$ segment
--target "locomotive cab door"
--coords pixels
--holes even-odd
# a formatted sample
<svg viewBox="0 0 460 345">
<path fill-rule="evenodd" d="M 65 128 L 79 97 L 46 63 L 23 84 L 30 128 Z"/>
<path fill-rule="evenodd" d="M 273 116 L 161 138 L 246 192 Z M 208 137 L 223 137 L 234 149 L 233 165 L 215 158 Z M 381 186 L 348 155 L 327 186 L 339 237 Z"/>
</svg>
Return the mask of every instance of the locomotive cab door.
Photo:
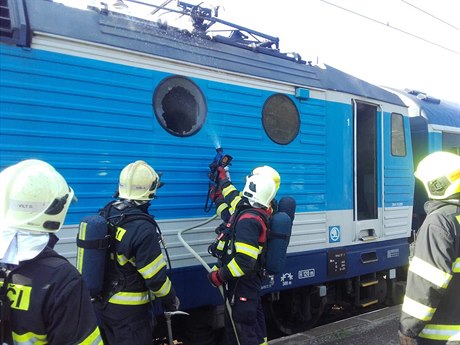
<svg viewBox="0 0 460 345">
<path fill-rule="evenodd" d="M 354 190 L 354 207 L 355 241 L 370 241 L 378 238 L 381 231 L 381 221 L 379 221 L 378 202 L 379 194 L 378 177 L 380 157 L 378 141 L 378 122 L 379 106 L 374 104 L 367 103 L 359 101 L 354 101 L 354 172 L 353 176 Z"/>
</svg>

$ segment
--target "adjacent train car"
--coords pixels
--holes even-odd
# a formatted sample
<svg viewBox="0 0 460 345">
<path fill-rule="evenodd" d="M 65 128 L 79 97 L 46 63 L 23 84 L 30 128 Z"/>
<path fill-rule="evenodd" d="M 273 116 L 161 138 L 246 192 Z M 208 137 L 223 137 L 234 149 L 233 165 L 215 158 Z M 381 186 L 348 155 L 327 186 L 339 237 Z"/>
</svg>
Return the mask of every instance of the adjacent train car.
<svg viewBox="0 0 460 345">
<path fill-rule="evenodd" d="M 285 334 L 313 326 L 325 308 L 332 305 L 364 307 L 393 299 L 397 269 L 407 264 L 414 186 L 412 148 L 407 107 L 396 95 L 328 66 L 321 68 L 302 61 L 300 57 L 279 53 L 277 39 L 236 25 L 230 26 L 231 36 L 210 35 L 210 26 L 219 20 L 203 8 L 182 3 L 182 11 L 193 18 L 195 31 L 189 32 L 114 11 L 105 6 L 80 9 L 45 0 L 2 0 L 0 59 L 0 168 L 28 158 L 43 159 L 56 167 L 75 190 L 79 202 L 70 208 L 57 250 L 71 260 L 75 259 L 77 225 L 84 216 L 96 213 L 115 193 L 119 173 L 126 164 L 141 158 L 162 172 L 164 184 L 150 207 L 166 239 L 172 263 L 172 280 L 181 300 L 182 308 L 205 320 L 222 320 L 221 296 L 208 283 L 205 271 L 177 239 L 177 232 L 212 216 L 203 210 L 208 188 L 208 166 L 219 145 L 232 155 L 231 178 L 237 188 L 243 188 L 246 174 L 257 166 L 267 164 L 278 170 L 282 177 L 278 197 L 293 196 L 298 204 L 285 270 L 264 286 L 267 317 Z M 185 236 L 189 244 L 210 264 L 214 260 L 206 253 L 219 221 L 215 221 Z"/>
<path fill-rule="evenodd" d="M 457 103 L 443 99 L 432 97 L 423 92 L 416 90 L 399 90 L 393 89 L 392 91 L 399 95 L 404 102 L 408 107 L 409 111 L 414 165 L 415 168 L 422 158 L 431 153 L 437 151 L 445 151 L 460 155 L 460 103 Z M 422 184 L 416 181 L 415 186 L 414 197 L 413 230 L 417 230 L 425 218 L 425 212 L 423 206 L 428 199 L 425 189 Z"/>
</svg>

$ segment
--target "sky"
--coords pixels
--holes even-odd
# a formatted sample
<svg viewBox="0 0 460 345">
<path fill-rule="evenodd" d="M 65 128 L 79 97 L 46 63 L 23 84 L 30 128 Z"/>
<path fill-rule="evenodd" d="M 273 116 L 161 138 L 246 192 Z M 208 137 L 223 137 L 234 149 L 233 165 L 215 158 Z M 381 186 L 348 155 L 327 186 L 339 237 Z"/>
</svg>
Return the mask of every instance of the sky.
<svg viewBox="0 0 460 345">
<path fill-rule="evenodd" d="M 205 1 L 185 0 L 192 4 L 201 4 L 205 7 L 219 6 L 219 18 L 279 38 L 281 52 L 294 52 L 300 54 L 303 60 L 332 66 L 354 76 L 377 85 L 403 89 L 407 88 L 419 90 L 431 96 L 460 103 L 460 0 L 263 0 L 213 0 Z M 159 18 L 166 21 L 171 25 L 184 26 L 184 17 L 180 18 L 175 14 L 162 14 Z M 146 10 L 130 5 L 131 13 Z M 141 0 L 159 5 L 165 0 Z M 175 8 L 176 1 L 171 1 L 168 7 Z M 116 0 L 105 0 L 109 3 Z"/>
<path fill-rule="evenodd" d="M 303 59 L 330 65 L 364 80 L 382 86 L 416 89 L 430 95 L 460 103 L 460 0 L 326 0 L 216 0 L 216 4 L 221 4 L 225 8 L 218 14 L 221 18 L 280 38 L 280 49 L 284 52 L 296 51 Z"/>
</svg>

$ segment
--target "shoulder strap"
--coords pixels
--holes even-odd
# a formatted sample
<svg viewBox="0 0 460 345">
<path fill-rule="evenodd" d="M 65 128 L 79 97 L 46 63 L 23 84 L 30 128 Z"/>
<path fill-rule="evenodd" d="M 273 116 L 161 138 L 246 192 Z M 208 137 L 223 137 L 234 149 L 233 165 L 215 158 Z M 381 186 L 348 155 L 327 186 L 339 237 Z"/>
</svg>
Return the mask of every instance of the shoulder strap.
<svg viewBox="0 0 460 345">
<path fill-rule="evenodd" d="M 105 218 L 107 218 L 110 210 L 115 202 L 116 202 L 116 200 L 112 200 L 114 201 L 111 201 L 107 204 L 101 209 L 99 209 L 99 215 L 100 215 Z"/>
<path fill-rule="evenodd" d="M 108 222 L 113 226 L 119 227 L 133 221 L 138 220 L 144 220 L 150 222 L 154 226 L 155 230 L 159 236 L 159 239 L 164 249 L 170 272 L 171 272 L 172 268 L 168 250 L 168 248 L 163 238 L 163 236 L 159 226 L 155 220 L 151 215 L 143 213 L 133 213 L 128 212 L 120 214 L 112 218 L 120 218 L 120 220 L 115 223 L 110 223 L 110 217 L 105 217 Z M 111 203 L 104 208 L 104 210 L 107 208 L 105 215 L 107 215 L 109 209 L 113 203 Z"/>
<path fill-rule="evenodd" d="M 149 222 L 155 226 L 157 228 L 158 228 L 158 224 L 156 222 L 150 215 L 137 213 L 131 213 L 127 212 L 129 213 L 122 213 L 122 219 L 116 224 L 114 225 L 119 226 L 120 226 L 132 221 L 139 220 L 145 220 Z"/>
<path fill-rule="evenodd" d="M 262 240 L 266 243 L 267 237 L 267 232 L 269 228 L 269 222 L 268 215 L 261 211 L 255 208 L 244 208 L 241 210 L 237 210 L 234 215 L 233 219 L 229 222 L 231 223 L 230 228 L 232 239 L 234 242 L 235 233 L 234 229 L 236 224 L 238 220 L 245 219 L 256 219 L 260 224 L 263 230 Z"/>
<path fill-rule="evenodd" d="M 268 229 L 269 222 L 268 215 L 261 211 L 255 208 L 250 208 L 246 209 L 243 209 L 237 216 L 235 220 L 235 224 L 237 219 L 239 220 L 243 218 L 248 218 L 257 219 L 265 230 Z"/>
<path fill-rule="evenodd" d="M 161 231 L 156 221 L 150 215 L 138 213 L 121 213 L 121 218 L 117 223 L 113 224 L 111 223 L 114 226 L 119 227 L 133 221 L 138 220 L 143 220 L 147 221 L 153 225 L 154 226 L 156 231 L 160 236 L 161 238 L 162 234 Z M 107 220 L 110 224 L 110 220 L 108 219 Z"/>
<path fill-rule="evenodd" d="M 129 205 L 120 213 L 114 216 L 109 216 L 110 211 L 113 206 L 117 201 L 110 201 L 104 208 L 99 211 L 99 214 L 105 218 L 111 225 L 116 226 L 121 226 L 129 222 L 137 220 L 145 220 L 149 222 L 154 225 L 158 232 L 159 231 L 159 227 L 153 217 L 147 214 L 143 213 L 137 213 L 129 212 L 129 209 L 135 206 Z M 113 223 L 111 220 L 114 219 L 119 219 Z"/>
<path fill-rule="evenodd" d="M 235 225 L 238 220 L 247 218 L 256 219 L 262 227 L 262 232 L 259 236 L 259 242 L 263 244 L 262 251 L 258 258 L 259 267 L 262 269 L 261 274 L 265 276 L 265 266 L 266 258 L 265 258 L 267 250 L 267 245 L 269 225 L 269 215 L 260 210 L 255 208 L 246 208 L 242 210 L 237 214 L 235 218 L 234 223 Z M 232 225 L 232 241 L 234 244 L 235 238 L 235 233 L 234 228 L 236 227 Z"/>
</svg>

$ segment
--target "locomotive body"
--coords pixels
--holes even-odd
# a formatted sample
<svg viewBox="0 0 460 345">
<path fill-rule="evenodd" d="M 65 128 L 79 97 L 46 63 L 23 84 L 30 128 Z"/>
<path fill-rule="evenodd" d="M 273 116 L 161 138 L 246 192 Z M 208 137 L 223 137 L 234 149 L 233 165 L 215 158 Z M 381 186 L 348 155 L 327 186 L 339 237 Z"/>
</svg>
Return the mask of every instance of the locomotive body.
<svg viewBox="0 0 460 345">
<path fill-rule="evenodd" d="M 185 310 L 222 305 L 221 297 L 208 283 L 205 271 L 177 239 L 177 232 L 212 216 L 204 210 L 208 186 L 208 166 L 218 146 L 234 157 L 229 173 L 236 188 L 242 189 L 247 174 L 256 166 L 270 165 L 281 174 L 281 185 L 277 198 L 292 196 L 297 200 L 297 210 L 285 270 L 264 285 L 267 312 L 284 334 L 314 325 L 327 305 L 349 301 L 360 308 L 394 299 L 396 270 L 408 264 L 414 183 L 412 147 L 407 106 L 395 94 L 328 66 L 321 68 L 280 52 L 275 38 L 264 36 L 262 42 L 246 42 L 241 33 L 246 29 L 235 25 L 233 37 L 209 36 L 204 32 L 188 32 L 102 8 L 76 9 L 46 0 L 7 1 L 8 21 L 1 21 L 0 168 L 28 158 L 44 159 L 62 173 L 77 195 L 78 203 L 70 208 L 57 250 L 73 261 L 76 255 L 75 239 L 79 221 L 86 215 L 95 213 L 109 201 L 117 188 L 119 171 L 128 163 L 142 158 L 161 173 L 165 186 L 158 191 L 158 199 L 153 200 L 151 209 L 165 236 L 172 265 L 171 277 Z M 185 237 L 187 241 L 209 264 L 215 260 L 206 252 L 215 235 L 214 228 L 220 223 L 216 220 Z"/>
</svg>

